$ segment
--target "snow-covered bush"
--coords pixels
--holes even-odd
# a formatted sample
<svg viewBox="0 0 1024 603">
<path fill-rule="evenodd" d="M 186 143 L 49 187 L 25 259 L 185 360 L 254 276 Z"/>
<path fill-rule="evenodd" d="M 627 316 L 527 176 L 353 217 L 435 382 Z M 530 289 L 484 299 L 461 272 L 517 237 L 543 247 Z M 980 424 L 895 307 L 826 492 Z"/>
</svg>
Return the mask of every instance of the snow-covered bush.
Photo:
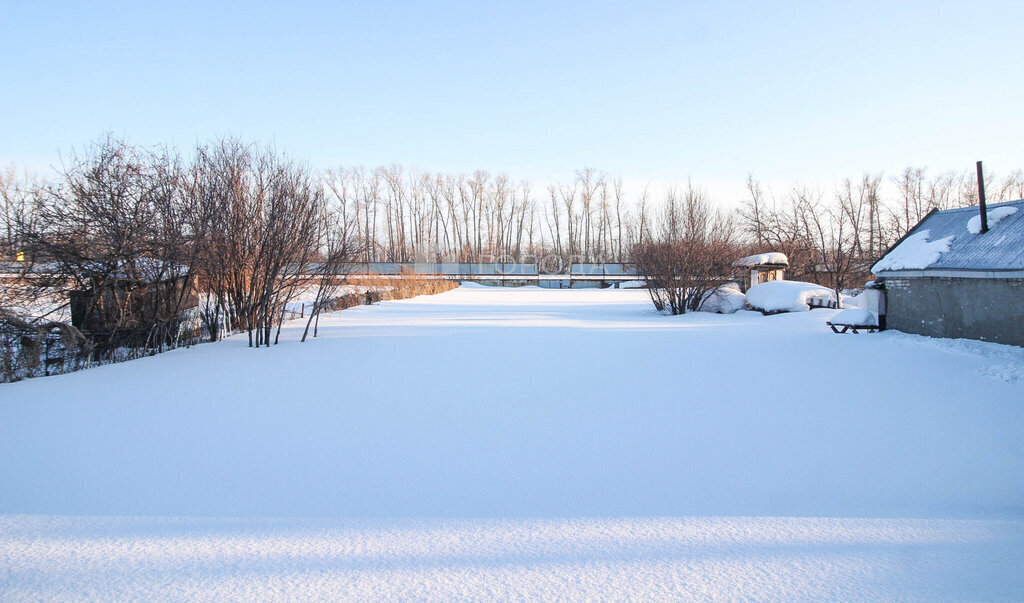
<svg viewBox="0 0 1024 603">
<path fill-rule="evenodd" d="M 708 312 L 726 314 L 730 314 L 743 309 L 746 307 L 746 297 L 742 292 L 738 284 L 734 283 L 729 283 L 707 294 L 701 307 L 701 311 Z"/>
<path fill-rule="evenodd" d="M 753 286 L 747 291 L 746 300 L 750 308 L 767 313 L 773 313 L 809 310 L 811 306 L 820 307 L 835 307 L 836 302 L 834 290 L 812 283 L 796 281 L 770 281 Z"/>
</svg>

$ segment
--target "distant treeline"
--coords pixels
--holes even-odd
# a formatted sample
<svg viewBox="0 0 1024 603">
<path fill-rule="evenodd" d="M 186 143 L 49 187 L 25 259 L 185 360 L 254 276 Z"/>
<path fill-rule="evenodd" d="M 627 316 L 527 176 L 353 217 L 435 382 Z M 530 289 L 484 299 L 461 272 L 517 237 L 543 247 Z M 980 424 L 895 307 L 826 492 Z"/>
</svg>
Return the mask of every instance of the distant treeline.
<svg viewBox="0 0 1024 603">
<path fill-rule="evenodd" d="M 292 289 L 284 286 L 292 268 L 334 259 L 364 261 L 543 262 L 565 266 L 581 262 L 631 262 L 651 244 L 698 240 L 713 229 L 716 252 L 726 261 L 747 253 L 779 250 L 790 258 L 789 278 L 812 280 L 837 288 L 867 276 L 866 267 L 930 210 L 977 204 L 975 170 L 931 174 L 923 168 L 907 168 L 894 176 L 866 173 L 840 181 L 828 190 L 801 185 L 773 193 L 750 175 L 746 197 L 735 211 L 723 209 L 696 183 L 628 196 L 620 179 L 590 168 L 578 170 L 572 180 L 542 185 L 481 171 L 465 174 L 415 172 L 396 165 L 373 168 L 343 167 L 318 172 L 267 147 L 229 139 L 199 146 L 186 161 L 177 149 L 139 147 L 108 137 L 67 158 L 55 176 L 28 178 L 12 167 L 0 176 L 0 252 L 9 259 L 57 262 L 65 286 L 88 288 L 133 266 L 140 257 L 162 261 L 162 271 L 185 270 L 214 301 L 203 319 L 215 339 L 220 328 L 249 332 L 254 345 L 266 344 Z M 1019 170 L 1003 175 L 987 174 L 986 186 L 990 203 L 1024 197 L 1024 176 Z"/>
</svg>

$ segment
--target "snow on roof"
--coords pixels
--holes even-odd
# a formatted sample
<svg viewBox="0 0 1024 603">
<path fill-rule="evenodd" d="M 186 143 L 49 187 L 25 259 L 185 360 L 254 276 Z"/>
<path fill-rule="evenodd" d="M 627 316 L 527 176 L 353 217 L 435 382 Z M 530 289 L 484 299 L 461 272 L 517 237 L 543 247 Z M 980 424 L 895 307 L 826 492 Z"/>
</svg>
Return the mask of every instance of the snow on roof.
<svg viewBox="0 0 1024 603">
<path fill-rule="evenodd" d="M 767 253 L 757 254 L 742 258 L 733 263 L 734 266 L 747 266 L 770 265 L 781 265 L 788 266 L 788 259 L 785 254 L 777 252 L 771 252 Z"/>
<path fill-rule="evenodd" d="M 1018 211 L 1018 207 L 1008 206 L 997 207 L 987 212 L 987 223 L 990 230 L 997 222 L 1004 218 L 1014 214 Z M 968 220 L 967 226 L 968 230 L 971 234 L 981 234 L 981 219 L 980 212 Z"/>
<path fill-rule="evenodd" d="M 988 206 L 989 232 L 980 235 L 979 207 L 974 207 L 937 211 L 928 215 L 912 230 L 910 234 L 872 267 L 872 272 L 876 274 L 903 269 L 994 270 L 1024 270 L 1024 212 L 1018 210 L 1024 206 L 1024 199 Z M 913 266 L 901 261 L 895 261 L 890 258 L 895 254 L 902 256 L 905 252 L 904 245 L 916 237 L 911 246 L 922 244 L 922 233 L 925 242 L 935 244 L 934 248 L 940 251 L 937 258 L 922 266 Z M 945 249 L 940 249 L 939 243 L 948 239 Z"/>
<path fill-rule="evenodd" d="M 925 229 L 908 236 L 873 266 L 872 272 L 877 273 L 884 270 L 924 269 L 936 263 L 940 258 L 942 254 L 948 252 L 951 244 L 955 237 L 951 235 L 941 239 L 929 240 L 930 231 Z"/>
</svg>

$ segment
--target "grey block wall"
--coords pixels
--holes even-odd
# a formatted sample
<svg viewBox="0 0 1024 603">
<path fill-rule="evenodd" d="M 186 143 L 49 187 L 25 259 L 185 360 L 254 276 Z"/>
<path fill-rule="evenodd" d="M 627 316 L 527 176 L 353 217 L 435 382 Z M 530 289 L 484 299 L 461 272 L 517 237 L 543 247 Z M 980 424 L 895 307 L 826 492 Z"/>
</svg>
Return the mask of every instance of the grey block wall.
<svg viewBox="0 0 1024 603">
<path fill-rule="evenodd" d="M 1024 279 L 993 279 L 932 277 L 898 278 L 888 277 L 885 281 L 887 296 L 887 328 L 936 337 L 967 338 L 1024 346 Z"/>
</svg>

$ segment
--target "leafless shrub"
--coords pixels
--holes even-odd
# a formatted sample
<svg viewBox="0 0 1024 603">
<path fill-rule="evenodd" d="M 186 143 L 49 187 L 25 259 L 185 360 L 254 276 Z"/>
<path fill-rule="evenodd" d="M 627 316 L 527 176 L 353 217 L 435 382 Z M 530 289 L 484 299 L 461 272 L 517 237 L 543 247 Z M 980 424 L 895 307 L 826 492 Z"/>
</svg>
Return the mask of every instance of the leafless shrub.
<svg viewBox="0 0 1024 603">
<path fill-rule="evenodd" d="M 730 216 L 712 208 L 705 193 L 691 184 L 682 196 L 670 191 L 662 210 L 660 235 L 658 239 L 639 244 L 633 249 L 633 258 L 639 273 L 645 280 L 655 308 L 659 311 L 669 310 L 673 315 L 698 310 L 711 294 L 730 281 L 731 263 L 736 253 L 735 228 Z"/>
<path fill-rule="evenodd" d="M 323 192 L 306 167 L 282 158 L 272 150 L 246 145 L 234 140 L 224 140 L 217 144 L 199 149 L 187 193 L 196 211 L 195 231 L 207 234 L 198 244 L 196 263 L 200 281 L 207 289 L 209 298 L 202 308 L 203 321 L 212 338 L 218 338 L 222 322 L 227 331 L 245 331 L 251 347 L 270 346 L 274 326 L 279 331 L 285 307 L 308 277 L 308 266 L 317 253 L 319 225 L 325 210 Z"/>
</svg>

